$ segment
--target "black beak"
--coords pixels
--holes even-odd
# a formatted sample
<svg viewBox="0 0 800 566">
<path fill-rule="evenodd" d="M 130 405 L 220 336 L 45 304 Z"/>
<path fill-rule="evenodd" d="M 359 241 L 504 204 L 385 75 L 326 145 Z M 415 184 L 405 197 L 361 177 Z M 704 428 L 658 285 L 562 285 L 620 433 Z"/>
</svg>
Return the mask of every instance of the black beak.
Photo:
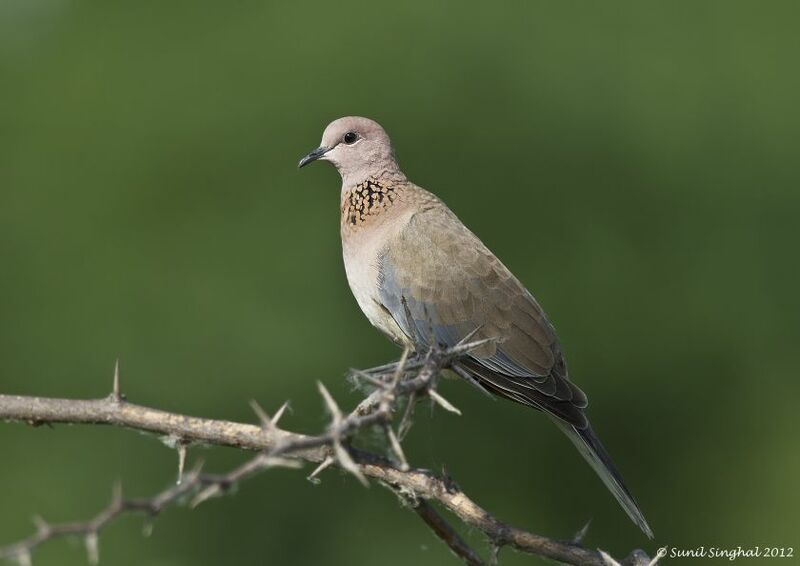
<svg viewBox="0 0 800 566">
<path fill-rule="evenodd" d="M 301 159 L 298 164 L 298 168 L 301 168 L 310 163 L 317 160 L 331 149 L 327 147 L 321 146 L 308 154 Z"/>
</svg>

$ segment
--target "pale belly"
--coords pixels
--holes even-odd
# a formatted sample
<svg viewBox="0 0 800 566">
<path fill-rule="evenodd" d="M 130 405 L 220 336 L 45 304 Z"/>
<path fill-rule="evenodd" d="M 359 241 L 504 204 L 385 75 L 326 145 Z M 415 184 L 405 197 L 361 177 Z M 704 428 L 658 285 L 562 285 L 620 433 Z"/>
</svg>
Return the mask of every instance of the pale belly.
<svg viewBox="0 0 800 566">
<path fill-rule="evenodd" d="M 374 238 L 360 240 L 351 236 L 343 242 L 343 256 L 346 274 L 349 286 L 360 308 L 372 325 L 398 345 L 412 347 L 411 342 L 386 309 L 382 307 L 379 292 L 380 260 L 382 253 L 382 247 L 378 244 L 379 238 Z"/>
</svg>

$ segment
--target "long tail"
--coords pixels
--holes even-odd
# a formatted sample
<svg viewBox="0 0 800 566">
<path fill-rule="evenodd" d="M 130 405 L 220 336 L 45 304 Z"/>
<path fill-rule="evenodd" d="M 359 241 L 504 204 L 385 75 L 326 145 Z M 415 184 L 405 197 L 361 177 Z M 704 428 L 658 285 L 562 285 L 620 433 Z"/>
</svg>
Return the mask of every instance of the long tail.
<svg viewBox="0 0 800 566">
<path fill-rule="evenodd" d="M 631 519 L 651 539 L 655 538 L 653 533 L 635 500 L 625 485 L 620 474 L 614 465 L 609 455 L 590 426 L 583 429 L 579 429 L 553 416 L 553 421 L 563 430 L 614 496 Z"/>
</svg>

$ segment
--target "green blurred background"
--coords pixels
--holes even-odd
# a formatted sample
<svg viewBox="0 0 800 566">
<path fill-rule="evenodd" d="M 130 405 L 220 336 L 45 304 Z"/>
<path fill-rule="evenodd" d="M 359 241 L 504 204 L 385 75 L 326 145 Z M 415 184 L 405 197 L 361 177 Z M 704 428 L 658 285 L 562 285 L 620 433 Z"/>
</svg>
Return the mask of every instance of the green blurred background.
<svg viewBox="0 0 800 566">
<path fill-rule="evenodd" d="M 587 543 L 623 555 L 636 546 L 798 546 L 798 331 L 799 142 L 797 8 L 794 2 L 739 3 L 427 2 L 102 2 L 3 0 L 0 17 L 0 392 L 85 398 L 107 394 L 115 357 L 121 358 L 125 391 L 133 401 L 196 415 L 253 421 L 247 401 L 254 397 L 270 410 L 291 398 L 286 427 L 313 433 L 327 422 L 314 382 L 322 379 L 345 407 L 359 399 L 344 379 L 347 368 L 377 365 L 399 355 L 362 317 L 345 283 L 338 234 L 338 176 L 327 164 L 296 171 L 297 158 L 317 145 L 325 124 L 340 115 L 359 114 L 379 119 L 393 137 L 401 163 L 412 179 L 440 195 L 534 292 L 559 329 L 573 378 L 590 394 L 592 419 L 657 533 L 655 544 L 646 542 L 567 440 L 541 415 L 506 402 L 490 403 L 463 383 L 447 382 L 443 391 L 465 414 L 463 418 L 423 409 L 405 447 L 415 466 L 447 470 L 476 500 L 507 521 L 555 537 L 568 537 L 593 517 Z M 139 516 L 118 521 L 101 536 L 102 563 L 119 565 L 394 564 L 436 565 L 456 562 L 420 521 L 377 485 L 368 490 L 330 470 L 316 488 L 295 471 L 276 470 L 244 483 L 236 496 L 166 512 L 145 540 Z M 33 428 L 0 425 L 0 545 L 29 534 L 34 512 L 54 521 L 88 517 L 105 504 L 117 478 L 131 495 L 147 495 L 174 481 L 176 455 L 150 437 L 99 427 Z M 35 564 L 86 564 L 82 545 L 60 541 L 37 551 Z M 236 451 L 194 449 L 189 459 L 205 458 L 209 470 L 227 470 L 244 458 Z M 503 550 L 502 564 L 540 564 L 538 559 Z M 468 529 L 465 534 L 485 552 L 481 538 Z"/>
</svg>

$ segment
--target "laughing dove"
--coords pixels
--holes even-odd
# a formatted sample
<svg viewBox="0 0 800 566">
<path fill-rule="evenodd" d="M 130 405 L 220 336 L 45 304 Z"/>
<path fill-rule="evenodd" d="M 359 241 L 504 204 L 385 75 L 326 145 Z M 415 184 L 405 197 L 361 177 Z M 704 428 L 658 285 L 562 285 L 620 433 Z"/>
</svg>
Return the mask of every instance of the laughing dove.
<svg viewBox="0 0 800 566">
<path fill-rule="evenodd" d="M 298 162 L 300 167 L 318 159 L 332 162 L 341 174 L 341 234 L 347 279 L 358 304 L 372 324 L 397 344 L 422 353 L 432 346 L 449 347 L 473 333 L 474 340 L 495 339 L 453 363 L 453 370 L 492 394 L 541 410 L 566 433 L 635 523 L 652 539 L 652 531 L 586 417 L 587 396 L 569 380 L 561 348 L 552 325 L 533 296 L 483 243 L 475 236 L 439 198 L 409 181 L 398 167 L 389 137 L 379 124 L 363 117 L 346 117 L 333 121 L 323 132 L 321 145 Z"/>
</svg>

